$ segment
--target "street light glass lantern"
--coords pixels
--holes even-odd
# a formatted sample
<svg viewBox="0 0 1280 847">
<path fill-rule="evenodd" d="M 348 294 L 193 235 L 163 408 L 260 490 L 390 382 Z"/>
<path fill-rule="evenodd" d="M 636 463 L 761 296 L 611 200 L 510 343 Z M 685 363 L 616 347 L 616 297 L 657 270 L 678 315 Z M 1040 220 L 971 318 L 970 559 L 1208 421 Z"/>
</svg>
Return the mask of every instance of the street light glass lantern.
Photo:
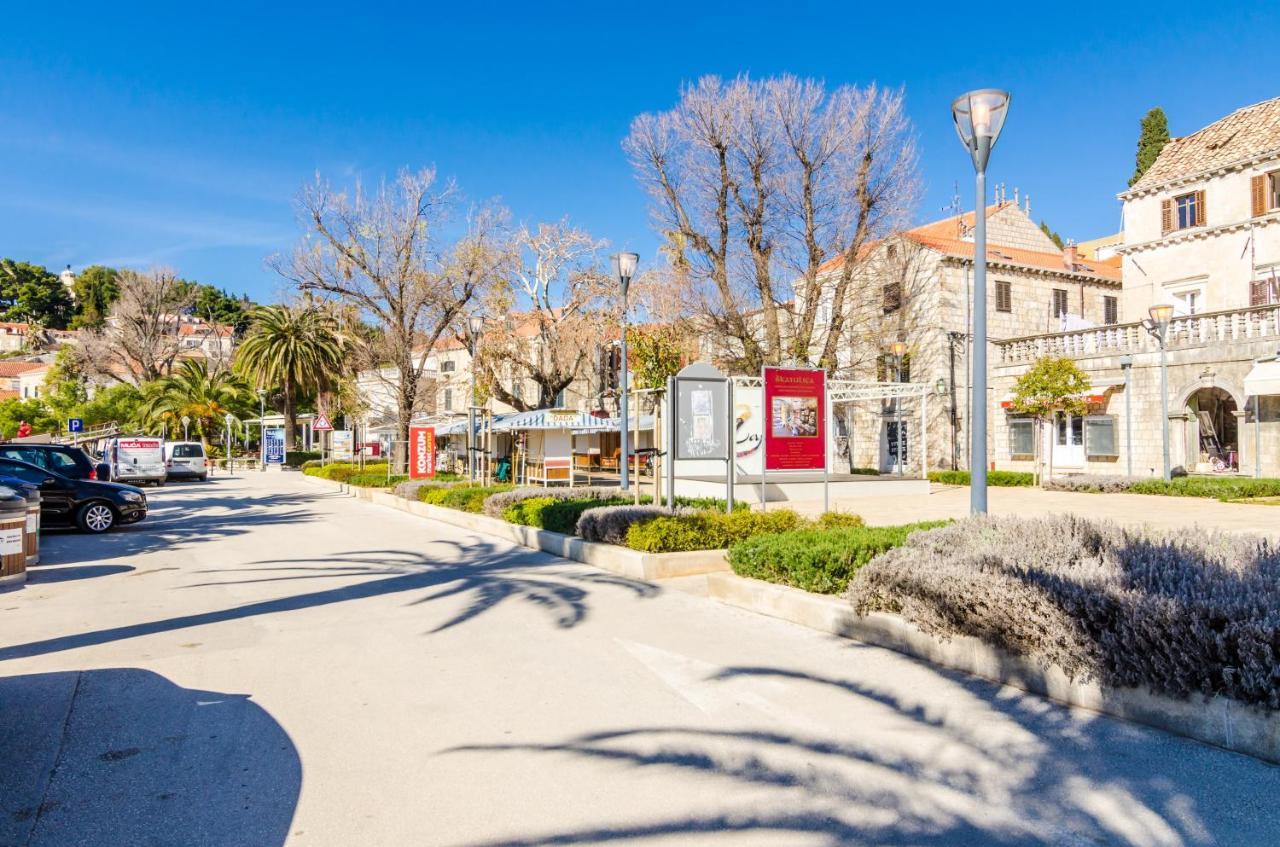
<svg viewBox="0 0 1280 847">
<path fill-rule="evenodd" d="M 897 341 L 891 344 L 890 348 L 891 354 L 900 359 L 905 355 L 907 347 L 906 342 Z"/>
<path fill-rule="evenodd" d="M 1171 304 L 1157 304 L 1149 307 L 1149 312 L 1151 319 L 1162 334 L 1168 326 L 1172 318 L 1174 311 L 1174 306 Z"/>
<path fill-rule="evenodd" d="M 619 252 L 611 256 L 615 278 L 625 296 L 631 280 L 637 268 L 640 256 L 636 253 L 626 252 Z"/>
<path fill-rule="evenodd" d="M 985 170 L 987 159 L 999 136 L 1005 120 L 1011 98 L 1008 92 L 998 89 L 982 89 L 969 92 L 958 97 L 952 104 L 952 113 L 958 136 L 971 155 L 978 170 Z"/>
<path fill-rule="evenodd" d="M 468 330 L 472 338 L 477 337 L 482 332 L 484 323 L 484 316 L 477 314 L 468 317 Z"/>
</svg>

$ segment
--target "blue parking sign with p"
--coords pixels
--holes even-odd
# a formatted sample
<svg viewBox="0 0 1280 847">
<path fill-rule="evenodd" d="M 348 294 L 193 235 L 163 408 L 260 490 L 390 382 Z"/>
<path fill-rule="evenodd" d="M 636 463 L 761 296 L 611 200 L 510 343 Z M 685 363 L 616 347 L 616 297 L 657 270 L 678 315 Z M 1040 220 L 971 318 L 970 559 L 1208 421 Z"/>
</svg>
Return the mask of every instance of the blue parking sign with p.
<svg viewBox="0 0 1280 847">
<path fill-rule="evenodd" d="M 68 431 L 72 433 L 78 433 L 83 431 L 83 419 L 79 418 L 72 418 L 68 420 Z"/>
</svg>

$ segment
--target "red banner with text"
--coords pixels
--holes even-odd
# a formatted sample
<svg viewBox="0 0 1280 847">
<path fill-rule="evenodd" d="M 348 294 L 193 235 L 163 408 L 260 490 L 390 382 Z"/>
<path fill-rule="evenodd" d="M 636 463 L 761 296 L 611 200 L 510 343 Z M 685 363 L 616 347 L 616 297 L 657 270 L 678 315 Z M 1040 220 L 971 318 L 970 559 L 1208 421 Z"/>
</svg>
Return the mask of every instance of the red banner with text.
<svg viewBox="0 0 1280 847">
<path fill-rule="evenodd" d="M 436 473 L 436 451 L 434 427 L 418 426 L 411 426 L 409 432 L 410 453 L 409 474 L 411 478 L 427 478 L 434 477 Z"/>
<path fill-rule="evenodd" d="M 825 372 L 819 369 L 765 367 L 763 374 L 763 411 L 765 419 L 765 467 L 768 471 L 823 470 L 826 462 L 825 401 Z"/>
</svg>

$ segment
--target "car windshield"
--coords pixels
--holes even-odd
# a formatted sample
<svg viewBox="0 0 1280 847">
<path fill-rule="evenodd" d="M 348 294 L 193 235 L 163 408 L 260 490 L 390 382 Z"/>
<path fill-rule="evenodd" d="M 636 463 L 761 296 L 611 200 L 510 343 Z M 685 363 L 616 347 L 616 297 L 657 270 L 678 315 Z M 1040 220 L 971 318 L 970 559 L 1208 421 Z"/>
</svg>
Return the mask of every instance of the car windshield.
<svg viewBox="0 0 1280 847">
<path fill-rule="evenodd" d="M 175 458 L 199 458 L 204 456 L 203 446 L 199 444 L 176 444 L 173 448 L 172 456 Z"/>
</svg>

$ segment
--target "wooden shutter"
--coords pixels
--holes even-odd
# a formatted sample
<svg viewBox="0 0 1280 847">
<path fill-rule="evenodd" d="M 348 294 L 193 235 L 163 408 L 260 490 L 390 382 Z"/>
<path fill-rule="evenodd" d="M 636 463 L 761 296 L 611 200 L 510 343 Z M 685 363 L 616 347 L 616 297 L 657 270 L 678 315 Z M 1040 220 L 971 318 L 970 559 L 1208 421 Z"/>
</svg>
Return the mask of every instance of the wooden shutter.
<svg viewBox="0 0 1280 847">
<path fill-rule="evenodd" d="M 1195 192 L 1196 206 L 1196 211 L 1195 226 L 1203 226 L 1205 222 L 1205 192 L 1202 190 Z"/>
<path fill-rule="evenodd" d="M 1161 227 L 1162 235 L 1167 234 L 1173 230 L 1173 202 L 1171 198 L 1162 200 L 1161 205 Z"/>
<path fill-rule="evenodd" d="M 1266 304 L 1266 281 L 1264 280 L 1250 282 L 1250 306 L 1260 306 Z"/>
<path fill-rule="evenodd" d="M 1263 214 L 1267 211 L 1267 199 L 1266 195 L 1267 179 L 1267 174 L 1253 176 L 1251 179 L 1251 198 L 1252 216 L 1259 216 Z"/>
</svg>

